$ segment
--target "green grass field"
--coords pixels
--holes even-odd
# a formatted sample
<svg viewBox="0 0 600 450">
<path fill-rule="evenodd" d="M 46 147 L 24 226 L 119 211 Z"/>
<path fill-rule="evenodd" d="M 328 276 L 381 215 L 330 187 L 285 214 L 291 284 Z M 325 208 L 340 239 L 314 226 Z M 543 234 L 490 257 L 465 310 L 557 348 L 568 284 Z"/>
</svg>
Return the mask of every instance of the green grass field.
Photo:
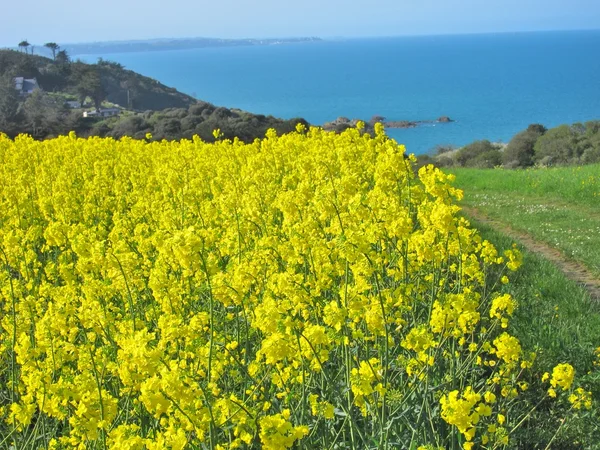
<svg viewBox="0 0 600 450">
<path fill-rule="evenodd" d="M 465 191 L 463 204 L 515 230 L 522 232 L 559 250 L 565 255 L 582 263 L 598 278 L 600 274 L 600 164 L 580 167 L 520 170 L 486 169 L 450 169 L 457 176 L 455 184 Z M 595 348 L 600 347 L 600 303 L 594 300 L 585 289 L 565 276 L 558 267 L 541 256 L 524 250 L 524 264 L 506 288 L 520 303 L 514 322 L 515 331 L 525 348 L 539 351 L 538 370 L 542 371 L 559 362 L 572 361 L 578 373 L 584 375 L 596 402 L 600 402 L 600 376 L 593 366 Z M 591 417 L 574 421 L 570 427 L 561 431 L 549 448 L 600 448 L 600 416 L 596 411 Z M 534 426 L 524 428 L 522 440 L 517 444 L 519 448 L 545 448 L 560 417 L 550 417 L 542 408 L 535 414 Z M 500 249 L 510 248 L 513 239 L 487 225 L 471 220 L 484 236 Z"/>
<path fill-rule="evenodd" d="M 587 292 L 576 283 L 570 280 L 553 264 L 540 256 L 520 247 L 524 255 L 523 265 L 511 278 L 511 282 L 504 289 L 520 301 L 512 323 L 513 331 L 523 344 L 524 350 L 538 352 L 535 373 L 537 377 L 558 363 L 571 361 L 578 375 L 583 377 L 588 389 L 593 393 L 595 402 L 600 402 L 600 374 L 594 366 L 595 356 L 594 351 L 600 344 L 600 304 L 592 300 Z M 594 413 L 586 418 L 571 417 L 570 425 L 561 431 L 549 448 L 572 449 L 600 449 L 600 408 L 596 407 Z M 558 426 L 560 420 L 572 414 L 565 411 L 565 417 L 551 416 L 542 405 L 527 426 L 519 433 L 515 448 L 545 448 Z M 483 238 L 493 242 L 500 252 L 511 247 L 514 240 L 486 225 L 473 221 L 473 225 L 481 232 Z M 535 403 L 542 387 L 532 378 L 531 402 Z"/>
<path fill-rule="evenodd" d="M 600 276 L 600 164 L 586 166 L 544 169 L 514 170 L 492 169 L 452 169 L 451 172 L 457 176 L 456 185 L 465 191 L 464 205 L 474 207 L 491 218 L 499 220 L 517 230 L 527 232 L 533 237 L 558 249 L 567 256 L 581 262 L 597 276 Z"/>
</svg>

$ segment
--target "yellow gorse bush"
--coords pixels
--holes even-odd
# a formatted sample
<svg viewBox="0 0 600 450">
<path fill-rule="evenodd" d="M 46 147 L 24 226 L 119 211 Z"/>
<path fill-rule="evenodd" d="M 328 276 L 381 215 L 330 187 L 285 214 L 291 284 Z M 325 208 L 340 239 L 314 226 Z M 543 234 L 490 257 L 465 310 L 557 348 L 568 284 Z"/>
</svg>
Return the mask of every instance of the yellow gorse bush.
<svg viewBox="0 0 600 450">
<path fill-rule="evenodd" d="M 78 138 L 73 134 L 40 143 L 22 135 L 13 141 L 0 134 L 0 408 L 2 445 L 60 448 L 135 449 L 232 448 L 397 448 L 415 445 L 433 448 L 480 443 L 492 448 L 503 446 L 521 418 L 506 413 L 523 388 L 522 374 L 533 362 L 507 328 L 517 301 L 485 288 L 491 269 L 516 270 L 522 260 L 516 248 L 501 255 L 458 215 L 461 192 L 451 186 L 452 177 L 429 165 L 414 175 L 411 157 L 378 127 L 373 137 L 354 129 L 338 134 L 299 127 L 296 133 L 278 137 L 273 131 L 251 144 L 225 140 L 210 145 L 196 138 L 179 142 Z M 553 372 L 552 381 L 577 408 L 589 406 L 589 394 L 571 389 L 573 371 L 563 364 Z"/>
</svg>

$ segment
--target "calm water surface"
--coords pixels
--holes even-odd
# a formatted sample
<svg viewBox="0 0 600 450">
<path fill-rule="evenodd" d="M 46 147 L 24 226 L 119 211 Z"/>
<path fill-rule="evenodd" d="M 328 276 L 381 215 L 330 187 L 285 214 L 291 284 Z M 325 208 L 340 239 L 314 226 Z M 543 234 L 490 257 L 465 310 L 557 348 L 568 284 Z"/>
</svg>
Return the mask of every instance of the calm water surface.
<svg viewBox="0 0 600 450">
<path fill-rule="evenodd" d="M 455 119 L 456 123 L 431 125 L 405 130 L 390 130 L 389 134 L 408 147 L 409 152 L 424 153 L 438 144 L 463 145 L 477 139 L 505 141 L 532 122 L 550 126 L 600 118 L 600 31 L 448 36 L 381 38 L 267 46 L 195 49 L 178 51 L 89 55 L 81 58 L 92 63 L 100 56 L 120 63 L 127 67 L 199 98 L 216 104 L 284 118 L 303 117 L 312 123 L 321 124 L 339 116 L 367 119 L 376 114 L 392 120 L 429 120 L 445 115 Z"/>
</svg>

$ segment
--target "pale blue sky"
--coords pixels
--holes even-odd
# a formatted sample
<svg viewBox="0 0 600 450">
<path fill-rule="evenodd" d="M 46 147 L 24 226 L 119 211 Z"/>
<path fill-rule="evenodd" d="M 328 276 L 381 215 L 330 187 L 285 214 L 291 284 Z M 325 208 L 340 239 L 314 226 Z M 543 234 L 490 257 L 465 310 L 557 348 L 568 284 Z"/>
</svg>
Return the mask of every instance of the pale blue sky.
<svg viewBox="0 0 600 450">
<path fill-rule="evenodd" d="M 171 37 L 220 37 L 224 38 L 313 36 L 328 37 L 341 36 L 352 37 L 493 32 L 600 28 L 600 0 L 377 0 L 373 1 L 337 0 L 304 0 L 297 2 L 282 0 L 256 0 L 252 1 L 214 0 L 31 0 L 21 5 L 7 0 L 0 0 L 3 15 L 0 30 L 0 46 L 13 46 L 24 39 L 36 44 L 52 41 L 64 43 Z"/>
</svg>

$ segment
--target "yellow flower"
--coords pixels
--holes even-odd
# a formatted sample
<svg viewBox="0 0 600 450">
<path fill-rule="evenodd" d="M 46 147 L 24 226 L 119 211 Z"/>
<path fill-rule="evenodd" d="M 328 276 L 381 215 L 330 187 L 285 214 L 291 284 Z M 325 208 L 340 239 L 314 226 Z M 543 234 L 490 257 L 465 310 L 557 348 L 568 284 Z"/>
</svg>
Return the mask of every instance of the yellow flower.
<svg viewBox="0 0 600 450">
<path fill-rule="evenodd" d="M 496 395 L 491 392 L 487 392 L 484 394 L 484 398 L 487 403 L 492 404 L 496 402 Z"/>
<path fill-rule="evenodd" d="M 269 450 L 279 450 L 292 447 L 296 441 L 302 438 L 308 434 L 308 427 L 304 426 L 298 426 L 294 427 L 288 420 L 290 415 L 289 410 L 284 410 L 282 414 L 277 414 L 263 417 L 259 420 L 260 430 L 259 434 L 263 448 Z"/>
<path fill-rule="evenodd" d="M 502 318 L 504 312 L 505 313 L 510 316 L 513 314 L 515 307 L 515 302 L 509 294 L 505 294 L 496 297 L 492 300 L 492 304 L 489 312 L 491 318 Z"/>
<path fill-rule="evenodd" d="M 541 379 L 543 383 L 544 382 L 545 382 L 549 380 L 550 378 L 550 374 L 547 372 L 545 372 L 542 377 Z"/>
<path fill-rule="evenodd" d="M 213 144 L 194 137 L 175 142 L 146 139 L 79 138 L 73 134 L 43 141 L 0 134 L 0 361 L 16 363 L 0 365 L 1 392 L 15 403 L 0 405 L 0 435 L 26 443 L 32 430 L 45 431 L 49 448 L 155 450 L 212 447 L 222 450 L 255 447 L 270 449 L 304 448 L 336 447 L 358 423 L 363 441 L 377 442 L 380 427 L 361 426 L 380 422 L 383 411 L 398 411 L 384 424 L 394 442 L 404 439 L 396 432 L 416 424 L 422 411 L 412 408 L 438 398 L 441 406 L 429 405 L 448 425 L 438 439 L 441 444 L 458 430 L 467 449 L 486 442 L 492 432 L 494 446 L 509 440 L 495 407 L 527 387 L 518 370 L 530 368 L 534 358 L 523 359 L 519 341 L 505 330 L 517 305 L 516 298 L 487 290 L 490 275 L 503 264 L 514 271 L 523 259 L 515 248 L 503 255 L 459 214 L 462 191 L 452 186 L 454 177 L 429 164 L 414 172 L 415 156 L 389 138 L 381 124 L 369 135 L 360 123 L 340 134 L 298 124 L 288 135 L 268 130 L 263 138 L 247 144 L 215 130 Z M 553 392 L 568 388 L 573 409 L 589 408 L 592 400 L 588 391 L 572 389 L 574 370 L 564 363 L 545 376 Z M 365 417 L 357 421 L 340 419 L 358 409 Z M 420 428 L 413 440 L 425 443 L 430 436 Z"/>
<path fill-rule="evenodd" d="M 571 394 L 568 399 L 571 404 L 572 404 L 574 409 L 580 409 L 584 408 L 589 410 L 592 406 L 592 396 L 591 392 L 586 391 L 582 388 L 577 388 L 574 393 Z"/>
<path fill-rule="evenodd" d="M 504 333 L 494 340 L 494 345 L 496 349 L 496 355 L 507 363 L 516 363 L 519 359 L 521 355 L 521 347 L 518 339 L 505 333 Z"/>
<path fill-rule="evenodd" d="M 515 271 L 521 266 L 523 259 L 521 252 L 517 249 L 515 244 L 513 244 L 513 249 L 504 251 L 504 255 L 508 258 L 507 267 L 510 271 Z"/>
<path fill-rule="evenodd" d="M 457 427 L 458 430 L 465 436 L 467 440 L 472 440 L 475 430 L 475 426 L 479 420 L 479 415 L 475 410 L 475 406 L 481 398 L 481 395 L 474 392 L 472 388 L 468 386 L 461 396 L 457 390 L 451 392 L 440 399 L 441 409 L 441 416 L 446 422 Z"/>
<path fill-rule="evenodd" d="M 550 383 L 553 387 L 560 387 L 564 390 L 568 390 L 572 385 L 575 372 L 573 367 L 569 364 L 559 364 L 555 366 L 552 372 L 552 377 Z"/>
</svg>

